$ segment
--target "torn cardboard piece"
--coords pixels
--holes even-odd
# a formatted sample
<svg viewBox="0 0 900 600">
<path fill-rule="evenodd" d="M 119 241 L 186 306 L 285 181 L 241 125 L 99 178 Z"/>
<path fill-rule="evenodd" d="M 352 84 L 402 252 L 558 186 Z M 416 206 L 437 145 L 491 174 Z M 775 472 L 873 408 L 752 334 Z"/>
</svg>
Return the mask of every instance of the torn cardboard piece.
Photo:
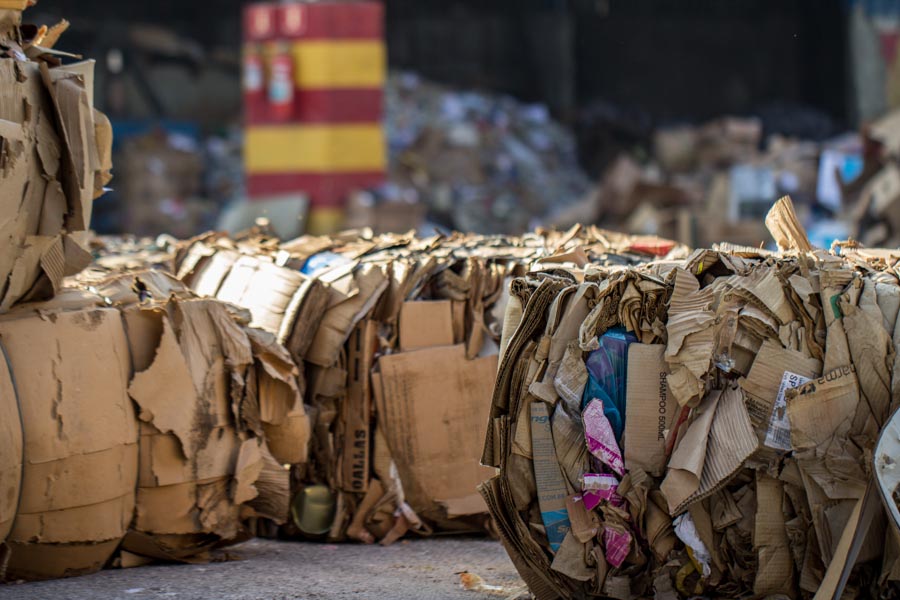
<svg viewBox="0 0 900 600">
<path fill-rule="evenodd" d="M 399 471 L 408 502 L 417 513 L 433 520 L 483 512 L 484 504 L 470 499 L 477 496 L 476 486 L 494 474 L 493 470 L 479 465 L 480 448 L 484 437 L 489 397 L 497 362 L 496 356 L 467 360 L 462 344 L 383 356 L 379 361 L 382 394 L 376 395 L 379 428 L 384 434 Z"/>
</svg>

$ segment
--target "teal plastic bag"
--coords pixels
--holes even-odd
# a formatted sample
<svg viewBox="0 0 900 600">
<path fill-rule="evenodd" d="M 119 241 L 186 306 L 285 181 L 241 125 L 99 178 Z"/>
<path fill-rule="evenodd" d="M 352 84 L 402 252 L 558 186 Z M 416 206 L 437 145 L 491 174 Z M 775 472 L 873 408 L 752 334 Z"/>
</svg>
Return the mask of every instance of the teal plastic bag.
<svg viewBox="0 0 900 600">
<path fill-rule="evenodd" d="M 621 439 L 624 432 L 628 350 L 629 345 L 638 341 L 635 335 L 626 331 L 624 327 L 614 327 L 598 338 L 600 347 L 589 354 L 586 362 L 589 378 L 583 394 L 582 411 L 592 399 L 598 399 L 603 402 L 604 414 L 609 421 L 615 434 L 617 443 L 621 444 Z"/>
</svg>

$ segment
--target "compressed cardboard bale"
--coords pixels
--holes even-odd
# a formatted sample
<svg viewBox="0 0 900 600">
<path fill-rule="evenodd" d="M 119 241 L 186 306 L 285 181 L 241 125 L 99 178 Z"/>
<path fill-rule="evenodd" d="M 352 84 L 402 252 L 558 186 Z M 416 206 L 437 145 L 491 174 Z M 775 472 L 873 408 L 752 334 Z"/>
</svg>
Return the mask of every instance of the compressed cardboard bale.
<svg viewBox="0 0 900 600">
<path fill-rule="evenodd" d="M 22 422 L 18 404 L 18 396 L 8 366 L 5 350 L 0 342 L 0 490 L 4 490 L 0 495 L 0 545 L 4 542 L 11 529 L 18 505 L 21 490 L 23 461 L 23 441 Z"/>
<path fill-rule="evenodd" d="M 119 312 L 113 309 L 88 307 L 80 310 L 36 311 L 20 309 L 0 320 L 0 338 L 6 348 L 21 402 L 25 442 L 25 461 L 21 495 L 17 515 L 7 541 L 10 551 L 5 579 L 43 579 L 91 573 L 105 565 L 124 535 L 133 515 L 138 462 L 137 423 L 127 392 L 129 373 L 128 346 Z"/>
<path fill-rule="evenodd" d="M 0 311 L 6 311 L 16 302 L 47 299 L 57 291 L 64 276 L 77 273 L 90 263 L 91 256 L 86 247 L 92 203 L 109 180 L 111 136 L 110 122 L 93 108 L 93 61 L 48 68 L 46 63 L 2 58 L 0 62 L 0 137 L 4 150 L 0 164 L 0 180 L 4 189 L 0 210 L 7 217 L 0 227 Z"/>
<path fill-rule="evenodd" d="M 312 409 L 308 414 L 291 386 L 286 363 L 251 335 L 257 366 L 254 385 L 259 403 L 259 423 L 273 459 L 290 466 L 294 485 L 327 485 L 334 501 L 333 518 L 327 539 L 390 543 L 409 530 L 482 531 L 488 521 L 484 504 L 474 486 L 491 472 L 478 466 L 478 446 L 484 415 L 476 408 L 491 386 L 502 329 L 500 321 L 511 296 L 503 290 L 514 274 L 521 274 L 541 255 L 563 267 L 575 256 L 583 265 L 618 248 L 637 254 L 617 260 L 626 265 L 651 246 L 628 236 L 575 228 L 567 233 L 547 232 L 523 238 L 500 238 L 458 234 L 418 240 L 413 234 L 374 236 L 369 232 L 348 232 L 331 237 L 306 236 L 277 245 L 267 236 L 237 239 L 209 236 L 179 252 L 177 275 L 190 285 L 264 315 L 285 315 L 285 291 L 305 278 L 324 291 L 323 314 L 310 310 L 312 294 L 306 293 L 287 344 L 293 358 L 304 367 L 296 381 Z M 447 393 L 456 400 L 430 413 L 402 414 L 385 415 L 385 407 L 396 408 L 396 392 L 410 381 L 452 379 L 461 373 L 467 376 L 440 386 L 464 391 Z M 441 416 L 440 409 L 454 415 L 465 411 L 465 449 L 452 457 L 432 449 L 447 444 L 440 435 L 423 441 L 422 451 L 410 451 L 406 442 L 425 420 Z M 425 367 L 414 361 L 400 378 L 394 372 L 397 361 L 416 353 L 442 350 L 452 353 Z M 436 466 L 429 474 L 409 466 L 424 455 Z M 299 351 L 298 337 L 298 332 L 314 332 L 307 351 Z M 660 240 L 654 239 L 650 255 L 659 255 Z M 268 294 L 270 274 L 278 291 Z M 444 376 L 434 371 L 439 367 L 449 370 Z M 428 431 L 440 431 L 429 420 Z M 553 357 L 561 362 L 562 348 Z M 665 253 L 675 246 L 667 242 Z"/>
<path fill-rule="evenodd" d="M 510 317 L 512 330 L 500 361 L 482 461 L 500 467 L 499 475 L 480 487 L 506 550 L 537 598 L 634 597 L 874 597 L 896 578 L 895 529 L 886 532 L 869 470 L 877 439 L 896 403 L 889 400 L 896 389 L 898 286 L 892 253 L 849 248 L 839 254 L 814 249 L 787 198 L 774 205 L 766 221 L 781 249 L 779 253 L 727 244 L 680 259 L 614 269 L 533 272 L 512 282 L 510 292 L 523 311 Z M 585 371 L 598 356 L 608 373 L 621 366 L 626 354 L 602 343 L 612 328 L 622 326 L 639 340 L 628 349 L 624 434 L 619 436 L 605 410 L 618 388 L 615 381 L 590 381 Z M 558 336 L 572 310 L 578 280 L 596 289 L 578 332 Z M 567 348 L 552 386 L 547 385 L 555 344 Z M 874 464 L 887 473 L 896 461 L 882 455 Z M 889 487 L 884 500 L 895 517 L 896 504 Z M 877 583 L 867 574 L 881 570 Z"/>
</svg>

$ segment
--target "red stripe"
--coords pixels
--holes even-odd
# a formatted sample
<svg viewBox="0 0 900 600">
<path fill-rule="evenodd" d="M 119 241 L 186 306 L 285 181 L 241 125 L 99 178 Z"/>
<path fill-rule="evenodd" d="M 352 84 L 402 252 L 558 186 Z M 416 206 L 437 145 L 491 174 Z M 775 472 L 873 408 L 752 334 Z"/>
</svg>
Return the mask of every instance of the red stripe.
<svg viewBox="0 0 900 600">
<path fill-rule="evenodd" d="M 266 197 L 276 195 L 301 192 L 307 194 L 313 207 L 342 207 L 351 192 L 376 186 L 384 182 L 385 172 L 360 172 L 358 173 L 326 174 L 302 173 L 254 175 L 247 175 L 247 188 L 250 199 Z"/>
<path fill-rule="evenodd" d="M 280 5 L 277 17 L 279 36 L 288 39 L 382 39 L 384 35 L 383 26 L 383 7 L 380 2 L 320 2 L 312 4 L 292 3 Z"/>
<path fill-rule="evenodd" d="M 273 39 L 277 37 L 278 17 L 278 4 L 271 3 L 259 3 L 245 6 L 243 12 L 243 21 L 244 39 L 247 41 L 263 41 Z"/>
<path fill-rule="evenodd" d="M 294 90 L 294 107 L 291 115 L 281 118 L 274 114 L 270 107 L 265 93 L 244 93 L 245 122 L 247 126 L 274 124 L 289 122 L 320 123 L 365 123 L 381 121 L 383 110 L 383 93 L 380 88 L 370 89 Z"/>
</svg>

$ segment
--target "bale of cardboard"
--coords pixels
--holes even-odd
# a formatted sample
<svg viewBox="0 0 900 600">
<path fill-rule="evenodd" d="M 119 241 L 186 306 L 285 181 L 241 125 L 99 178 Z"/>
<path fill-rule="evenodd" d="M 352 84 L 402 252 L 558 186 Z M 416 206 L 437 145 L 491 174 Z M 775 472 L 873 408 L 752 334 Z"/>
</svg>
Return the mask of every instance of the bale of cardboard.
<svg viewBox="0 0 900 600">
<path fill-rule="evenodd" d="M 874 597 L 897 586 L 897 528 L 885 527 L 885 512 L 874 491 L 872 453 L 880 432 L 897 406 L 897 319 L 900 307 L 896 252 L 845 245 L 840 253 L 812 248 L 787 197 L 773 208 L 765 220 L 780 252 L 725 245 L 695 252 L 685 259 L 656 261 L 633 267 L 542 271 L 513 280 L 510 291 L 518 310 L 508 311 L 504 330 L 514 331 L 500 359 L 482 462 L 500 471 L 480 489 L 511 559 L 537 599 L 598 597 L 675 599 L 684 597 L 825 598 Z"/>
<path fill-rule="evenodd" d="M 71 56 L 53 48 L 68 24 L 64 21 L 52 27 L 21 26 L 21 10 L 0 8 L 0 181 L 4 192 L 0 198 L 0 211 L 4 216 L 0 229 L 0 312 L 6 312 L 14 303 L 47 299 L 57 291 L 64 277 L 78 272 L 90 263 L 92 257 L 86 246 L 93 200 L 101 195 L 110 178 L 111 128 L 108 119 L 93 107 L 93 80 L 94 62 L 89 60 L 63 64 L 62 59 L 71 60 Z"/>
<path fill-rule="evenodd" d="M 390 543 L 410 529 L 426 535 L 435 531 L 483 531 L 488 525 L 486 508 L 475 487 L 493 472 L 479 465 L 480 445 L 503 331 L 501 326 L 508 299 L 507 283 L 546 255 L 557 254 L 556 263 L 598 260 L 628 264 L 675 250 L 675 244 L 654 238 L 631 238 L 597 230 L 576 228 L 568 232 L 545 232 L 514 238 L 455 234 L 422 239 L 410 234 L 375 235 L 364 231 L 325 237 L 306 236 L 280 244 L 263 235 L 234 239 L 211 236 L 192 242 L 176 255 L 177 273 L 197 291 L 244 306 L 253 314 L 253 322 L 288 341 L 288 349 L 305 371 L 305 397 L 314 415 L 309 459 L 293 468 L 293 526 L 287 532 L 308 537 Z M 441 390 L 439 402 L 433 391 Z"/>
</svg>

